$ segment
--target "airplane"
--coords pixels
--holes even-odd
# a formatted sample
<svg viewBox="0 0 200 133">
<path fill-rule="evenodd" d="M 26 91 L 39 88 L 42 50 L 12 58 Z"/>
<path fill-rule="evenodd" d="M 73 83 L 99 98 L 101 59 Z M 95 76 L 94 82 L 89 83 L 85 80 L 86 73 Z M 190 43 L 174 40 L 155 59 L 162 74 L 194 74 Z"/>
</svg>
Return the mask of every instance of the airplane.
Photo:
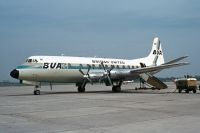
<svg viewBox="0 0 200 133">
<path fill-rule="evenodd" d="M 40 90 L 37 88 L 40 88 L 42 82 L 50 83 L 51 88 L 52 90 L 52 83 L 75 83 L 78 89 L 78 92 L 82 93 L 85 92 L 85 88 L 87 83 L 92 83 L 90 84 L 99 83 L 105 83 L 106 86 L 112 86 L 112 92 L 121 92 L 121 86 L 124 81 L 130 81 L 134 80 L 138 78 L 142 78 L 145 82 L 154 87 L 164 89 L 168 86 L 153 75 L 165 69 L 181 66 L 190 64 L 187 62 L 178 62 L 188 57 L 189 56 L 184 56 L 165 63 L 164 58 L 163 52 L 159 38 L 155 37 L 153 40 L 152 48 L 150 54 L 144 58 L 134 59 L 120 59 L 102 58 L 82 57 L 60 56 L 32 56 L 27 59 L 25 63 L 17 67 L 10 72 L 10 76 L 20 81 L 20 83 L 25 84 L 34 85 L 34 95 L 40 95 Z"/>
</svg>

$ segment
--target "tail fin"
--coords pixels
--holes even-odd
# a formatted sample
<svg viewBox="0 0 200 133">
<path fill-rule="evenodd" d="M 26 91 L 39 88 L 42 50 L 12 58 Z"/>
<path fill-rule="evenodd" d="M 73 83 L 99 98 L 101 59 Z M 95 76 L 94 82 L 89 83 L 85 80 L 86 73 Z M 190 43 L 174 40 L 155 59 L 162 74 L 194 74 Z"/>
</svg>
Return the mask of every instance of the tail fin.
<svg viewBox="0 0 200 133">
<path fill-rule="evenodd" d="M 155 37 L 153 41 L 152 48 L 152 49 L 150 53 L 147 58 L 148 61 L 152 63 L 151 64 L 156 66 L 159 65 L 164 64 L 164 58 L 162 48 L 160 41 L 158 37 Z"/>
</svg>

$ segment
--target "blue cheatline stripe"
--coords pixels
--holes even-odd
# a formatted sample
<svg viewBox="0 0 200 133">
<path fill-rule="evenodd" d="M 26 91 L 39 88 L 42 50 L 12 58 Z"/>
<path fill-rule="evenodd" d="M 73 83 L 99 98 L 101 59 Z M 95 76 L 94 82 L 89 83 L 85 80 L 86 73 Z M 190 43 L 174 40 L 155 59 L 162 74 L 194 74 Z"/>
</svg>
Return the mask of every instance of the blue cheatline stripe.
<svg viewBox="0 0 200 133">
<path fill-rule="evenodd" d="M 19 66 L 15 69 L 43 69 L 43 67 L 38 65 L 34 65 L 36 66 L 32 65 L 34 66 L 22 65 L 20 66 Z M 62 69 L 74 69 L 74 70 L 82 68 L 80 69 L 88 69 L 88 66 L 83 66 L 81 67 L 76 65 L 74 66 L 70 65 L 72 66 L 68 66 L 67 68 L 67 66 Z M 91 70 L 103 70 L 103 68 L 100 69 L 99 67 L 92 67 Z M 119 68 L 121 70 L 130 70 L 126 68 L 127 69 Z M 116 69 L 115 67 L 114 69 Z"/>
<path fill-rule="evenodd" d="M 28 69 L 32 68 L 37 69 L 41 69 L 43 67 L 41 66 L 31 66 L 21 65 L 23 66 L 19 66 L 15 69 Z"/>
</svg>

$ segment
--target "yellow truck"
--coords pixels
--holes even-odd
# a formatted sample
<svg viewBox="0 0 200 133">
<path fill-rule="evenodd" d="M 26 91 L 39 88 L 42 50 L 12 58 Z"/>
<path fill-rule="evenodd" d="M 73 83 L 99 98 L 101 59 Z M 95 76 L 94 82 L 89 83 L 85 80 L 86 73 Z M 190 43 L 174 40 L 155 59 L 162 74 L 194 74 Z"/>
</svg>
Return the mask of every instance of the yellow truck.
<svg viewBox="0 0 200 133">
<path fill-rule="evenodd" d="M 177 88 L 179 93 L 183 92 L 182 91 L 183 89 L 186 93 L 190 93 L 188 92 L 193 91 L 193 93 L 196 93 L 197 87 L 197 79 L 195 78 L 180 78 L 182 79 L 177 79 L 175 80 L 176 88 Z"/>
</svg>

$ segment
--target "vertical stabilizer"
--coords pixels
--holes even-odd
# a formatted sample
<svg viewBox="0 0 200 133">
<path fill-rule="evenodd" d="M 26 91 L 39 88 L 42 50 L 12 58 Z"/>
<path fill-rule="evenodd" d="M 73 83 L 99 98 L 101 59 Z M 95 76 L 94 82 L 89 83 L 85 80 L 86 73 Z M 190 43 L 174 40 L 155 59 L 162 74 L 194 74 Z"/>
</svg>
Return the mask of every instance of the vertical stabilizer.
<svg viewBox="0 0 200 133">
<path fill-rule="evenodd" d="M 164 58 L 162 48 L 160 41 L 158 37 L 155 37 L 153 41 L 152 48 L 151 52 L 150 53 L 147 58 L 148 61 L 153 62 L 151 64 L 156 66 L 159 65 L 164 64 Z"/>
</svg>

